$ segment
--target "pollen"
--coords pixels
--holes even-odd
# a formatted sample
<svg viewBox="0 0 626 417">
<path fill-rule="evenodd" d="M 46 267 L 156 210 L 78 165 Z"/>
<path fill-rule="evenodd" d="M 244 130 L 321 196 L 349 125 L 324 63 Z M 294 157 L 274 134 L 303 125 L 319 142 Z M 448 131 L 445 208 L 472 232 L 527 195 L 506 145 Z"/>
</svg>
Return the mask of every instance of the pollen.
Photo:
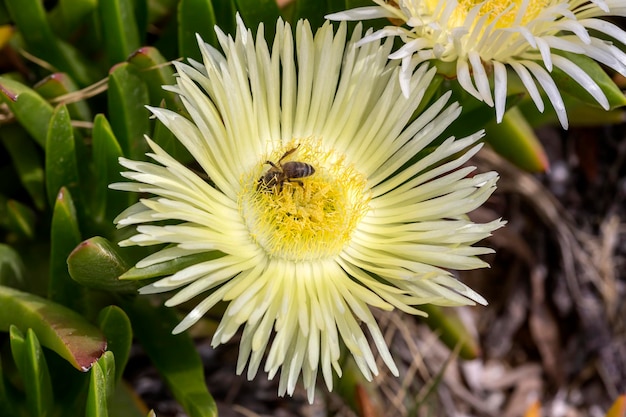
<svg viewBox="0 0 626 417">
<path fill-rule="evenodd" d="M 538 16 L 542 10 L 549 5 L 550 0 L 531 0 L 527 1 L 521 0 L 460 0 L 458 10 L 465 15 L 476 5 L 481 4 L 479 16 L 489 15 L 489 17 L 485 23 L 490 24 L 496 20 L 496 28 L 506 28 L 511 27 L 516 23 L 520 25 L 524 25 Z"/>
<path fill-rule="evenodd" d="M 537 17 L 543 10 L 551 5 L 553 0 L 458 0 L 458 4 L 448 22 L 449 27 L 460 27 L 465 26 L 468 15 L 476 6 L 480 6 L 480 10 L 474 21 L 475 24 L 481 17 L 487 15 L 487 20 L 482 24 L 485 26 L 494 23 L 497 28 L 509 28 L 516 24 L 523 26 Z M 441 10 L 439 0 L 427 0 L 422 4 L 426 5 L 425 9 L 420 10 L 420 15 L 431 15 L 437 10 Z"/>
<path fill-rule="evenodd" d="M 347 163 L 345 157 L 332 150 L 323 150 L 317 141 L 308 139 L 304 141 L 295 141 L 260 157 L 257 166 L 242 179 L 242 190 L 239 201 L 241 213 L 253 239 L 271 257 L 295 261 L 313 260 L 336 256 L 350 240 L 352 233 L 368 209 L 370 194 L 365 176 L 357 171 L 352 164 Z M 265 161 L 271 161 L 280 166 L 277 162 L 286 152 L 298 147 L 281 162 L 302 162 L 310 165 L 316 170 L 312 175 L 285 180 L 281 185 L 266 187 L 260 179 L 271 168 Z"/>
</svg>

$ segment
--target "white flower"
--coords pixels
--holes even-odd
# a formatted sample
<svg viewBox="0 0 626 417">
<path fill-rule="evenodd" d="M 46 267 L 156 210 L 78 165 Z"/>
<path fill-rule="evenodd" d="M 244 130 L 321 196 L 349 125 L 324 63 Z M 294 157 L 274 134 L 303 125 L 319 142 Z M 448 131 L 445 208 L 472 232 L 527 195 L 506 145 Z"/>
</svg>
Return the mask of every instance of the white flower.
<svg viewBox="0 0 626 417">
<path fill-rule="evenodd" d="M 480 133 L 456 141 L 451 137 L 438 146 L 428 148 L 461 112 L 457 103 L 446 107 L 448 93 L 412 122 L 412 116 L 435 73 L 423 65 L 410 77 L 411 93 L 404 98 L 398 83 L 399 64 L 387 60 L 392 42 L 372 42 L 359 48 L 354 45 L 362 38 L 360 24 L 346 43 L 346 24 L 341 24 L 336 35 L 328 22 L 313 35 L 307 21 L 297 23 L 294 42 L 291 27 L 279 19 L 271 53 L 260 28 L 255 40 L 239 19 L 235 41 L 216 28 L 224 55 L 200 41 L 204 63 L 177 64 L 178 85 L 168 88 L 180 95 L 191 120 L 169 110 L 150 108 L 154 115 L 178 137 L 210 179 L 209 183 L 166 153 L 149 139 L 153 163 L 121 159 L 125 177 L 134 182 L 113 184 L 111 188 L 155 195 L 129 208 L 115 220 L 119 227 L 137 225 L 137 233 L 120 245 L 170 245 L 137 263 L 136 268 L 143 268 L 189 255 L 207 253 L 208 260 L 184 268 L 141 289 L 142 294 L 177 291 L 165 304 L 172 307 L 201 294 L 205 297 L 174 330 L 174 334 L 188 329 L 220 300 L 229 303 L 212 341 L 214 346 L 227 342 L 243 326 L 237 372 L 248 366 L 248 378 L 255 376 L 266 351 L 265 369 L 271 378 L 281 369 L 279 392 L 292 394 L 300 373 L 311 401 L 319 368 L 329 389 L 333 389 L 332 369 L 340 375 L 340 346 L 343 342 L 367 379 L 379 371 L 361 324 L 366 327 L 384 362 L 394 374 L 398 373 L 370 307 L 421 314 L 414 306 L 426 303 L 445 305 L 485 303 L 483 298 L 455 279 L 447 269 L 471 269 L 487 266 L 476 257 L 492 250 L 472 245 L 503 224 L 498 220 L 485 224 L 475 224 L 464 215 L 482 204 L 494 190 L 497 173 L 469 175 L 475 168 L 464 165 L 478 150 Z"/>
<path fill-rule="evenodd" d="M 603 108 L 609 109 L 609 102 L 597 83 L 579 66 L 559 53 L 563 51 L 587 56 L 626 76 L 626 55 L 621 48 L 597 36 L 604 35 L 626 45 L 626 32 L 615 25 L 598 17 L 626 15 L 626 0 L 452 0 L 373 0 L 378 6 L 364 7 L 333 14 L 326 17 L 335 20 L 357 20 L 384 17 L 403 23 L 406 27 L 388 26 L 364 38 L 361 43 L 385 37 L 399 36 L 405 44 L 400 49 L 391 54 L 389 58 L 402 60 L 401 84 L 406 95 L 408 90 L 410 73 L 422 62 L 432 60 L 455 65 L 459 84 L 469 93 L 490 106 L 495 104 L 497 120 L 501 121 L 504 113 L 507 91 L 507 66 L 519 77 L 539 111 L 545 110 L 538 86 L 542 88 L 552 104 L 563 127 L 567 128 L 568 124 L 564 103 L 551 74 L 554 67 L 558 68 L 587 90 Z"/>
</svg>

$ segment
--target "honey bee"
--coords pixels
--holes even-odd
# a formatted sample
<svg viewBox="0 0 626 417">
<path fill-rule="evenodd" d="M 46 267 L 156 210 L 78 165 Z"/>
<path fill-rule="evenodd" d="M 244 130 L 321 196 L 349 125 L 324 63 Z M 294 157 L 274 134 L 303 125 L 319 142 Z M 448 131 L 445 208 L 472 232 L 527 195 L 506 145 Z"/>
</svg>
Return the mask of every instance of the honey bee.
<svg viewBox="0 0 626 417">
<path fill-rule="evenodd" d="M 277 186 L 280 193 L 285 182 L 296 183 L 303 187 L 303 182 L 296 179 L 307 177 L 313 175 L 315 172 L 315 168 L 311 165 L 307 163 L 298 161 L 290 161 L 283 163 L 281 162 L 291 154 L 296 151 L 299 145 L 285 152 L 281 157 L 276 164 L 268 160 L 265 163 L 271 166 L 269 170 L 258 179 L 258 187 L 263 187 L 269 190 Z"/>
</svg>

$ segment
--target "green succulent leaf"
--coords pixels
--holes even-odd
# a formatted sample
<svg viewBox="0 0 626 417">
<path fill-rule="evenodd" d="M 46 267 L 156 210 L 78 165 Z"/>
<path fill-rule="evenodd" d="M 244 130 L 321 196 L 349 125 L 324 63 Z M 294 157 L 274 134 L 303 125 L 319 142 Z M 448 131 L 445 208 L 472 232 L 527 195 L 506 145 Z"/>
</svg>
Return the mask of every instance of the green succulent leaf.
<svg viewBox="0 0 626 417">
<path fill-rule="evenodd" d="M 108 351 L 94 364 L 90 372 L 90 381 L 87 396 L 86 417 L 108 417 L 108 399 L 113 392 L 114 388 L 115 367 L 114 356 L 112 352 Z"/>
<path fill-rule="evenodd" d="M 448 309 L 433 305 L 428 304 L 418 307 L 423 311 L 429 315 L 423 319 L 432 330 L 438 333 L 441 341 L 452 350 L 459 349 L 459 357 L 469 360 L 474 359 L 480 354 L 480 348 L 478 342 L 467 330 L 457 315 L 455 309 Z"/>
<path fill-rule="evenodd" d="M 90 372 L 90 380 L 88 392 L 87 394 L 86 417 L 108 417 L 106 386 L 106 377 L 104 371 L 98 362 L 96 362 Z"/>
<path fill-rule="evenodd" d="M 569 95 L 563 94 L 563 99 L 567 113 L 570 127 L 583 127 L 622 124 L 625 118 L 625 113 L 623 109 L 618 109 L 606 111 L 600 107 L 591 106 Z M 537 110 L 533 101 L 525 98 L 518 106 L 531 126 L 535 128 L 547 125 L 559 125 L 559 120 L 552 106 L 548 104 L 542 114 Z"/>
<path fill-rule="evenodd" d="M 133 8 L 133 1 L 127 0 L 98 0 L 98 8 L 101 28 L 102 27 L 105 49 L 111 65 L 125 61 L 130 54 L 140 47 L 140 38 Z"/>
<path fill-rule="evenodd" d="M 325 1 L 296 0 L 293 5 L 293 14 L 290 20 L 294 25 L 299 19 L 308 19 L 312 28 L 316 28 L 321 27 L 324 22 L 324 16 L 329 12 L 327 2 Z"/>
<path fill-rule="evenodd" d="M 10 387 L 5 383 L 5 370 L 3 369 L 2 358 L 0 356 L 0 409 L 9 416 L 18 416 L 17 407 L 17 402 L 16 395 L 10 391 Z"/>
<path fill-rule="evenodd" d="M 133 267 L 119 277 L 122 280 L 141 280 L 173 274 L 178 271 L 189 266 L 218 258 L 225 255 L 222 252 L 212 251 L 176 258 L 170 261 L 158 263 L 144 268 L 139 268 Z"/>
<path fill-rule="evenodd" d="M 622 107 L 626 105 L 626 97 L 619 87 L 615 84 L 602 67 L 589 56 L 560 51 L 558 54 L 571 61 L 593 80 L 601 89 L 609 101 L 610 109 L 614 109 L 618 107 Z M 559 68 L 554 67 L 551 73 L 551 75 L 558 87 L 560 92 L 571 96 L 583 101 L 586 105 L 599 108 L 602 108 L 590 94 L 587 88 L 579 84 Z"/>
<path fill-rule="evenodd" d="M 462 138 L 481 130 L 489 123 L 495 120 L 495 113 L 493 109 L 483 102 L 479 101 L 468 93 L 457 83 L 453 83 L 446 81 L 441 84 L 440 89 L 440 94 L 448 90 L 452 90 L 452 96 L 450 101 L 458 101 L 462 107 L 462 114 L 452 123 L 448 129 L 439 136 L 441 141 L 451 136 L 458 138 Z M 520 93 L 509 95 L 506 99 L 506 107 L 507 111 L 520 101 L 524 94 Z"/>
<path fill-rule="evenodd" d="M 10 326 L 14 325 L 21 329 L 33 329 L 42 345 L 51 349 L 65 359 L 78 370 L 87 371 L 106 349 L 106 342 L 100 330 L 79 314 L 61 305 L 35 295 L 23 292 L 4 286 L 0 286 L 0 331 L 8 331 Z"/>
<path fill-rule="evenodd" d="M 214 46 L 218 45 L 214 27 L 217 23 L 212 0 L 180 0 L 178 7 L 178 31 L 179 53 L 184 57 L 194 59 L 200 61 L 202 57 L 197 44 L 196 34 L 200 35 L 204 41 Z"/>
<path fill-rule="evenodd" d="M 170 85 L 175 84 L 174 69 L 170 62 L 167 61 L 155 47 L 142 47 L 136 51 L 129 57 L 128 62 L 134 67 L 144 80 L 148 89 L 150 99 L 149 102 L 152 106 L 158 106 L 164 101 L 168 109 L 178 112 L 184 111 L 184 107 L 179 96 L 163 89 L 163 85 Z M 196 42 L 196 49 L 198 49 Z"/>
<path fill-rule="evenodd" d="M 34 238 L 35 234 L 35 223 L 37 218 L 35 212 L 28 206 L 14 200 L 6 200 L 6 218 L 3 220 L 6 222 L 5 227 L 23 237 L 30 240 Z"/>
<path fill-rule="evenodd" d="M 17 81 L 4 77 L 0 77 L 0 98 L 8 107 L 11 112 L 19 122 L 35 140 L 40 146 L 45 147 L 49 123 L 53 113 L 53 107 L 44 99 L 32 89 Z"/>
<path fill-rule="evenodd" d="M 108 188 L 109 184 L 123 180 L 120 174 L 120 166 L 118 161 L 122 154 L 122 149 L 115 136 L 107 119 L 103 114 L 98 114 L 95 119 L 92 133 L 94 172 L 92 213 L 96 222 L 112 225 L 112 220 L 123 210 L 129 205 L 131 196 L 125 193 L 117 192 Z"/>
<path fill-rule="evenodd" d="M 117 279 L 129 268 L 124 260 L 119 254 L 116 246 L 104 238 L 100 237 L 93 237 L 79 244 L 71 253 L 67 259 L 67 263 L 70 275 L 75 281 L 88 288 L 126 294 L 133 294 L 137 292 L 137 289 L 143 285 L 132 281 Z"/>
<path fill-rule="evenodd" d="M 79 312 L 84 310 L 84 290 L 69 276 L 66 260 L 68 256 L 81 240 L 81 234 L 79 228 L 77 216 L 72 197 L 64 186 L 59 192 L 53 212 L 51 230 L 51 242 L 50 271 L 48 289 L 48 298 Z"/>
<path fill-rule="evenodd" d="M 109 406 L 108 410 L 110 415 L 117 417 L 145 417 L 148 408 L 141 400 L 138 395 L 129 384 L 122 380 L 116 386 L 112 396 L 109 401 Z"/>
<path fill-rule="evenodd" d="M 145 141 L 143 136 L 149 133 L 149 114 L 144 105 L 149 102 L 148 90 L 142 78 L 130 64 L 122 63 L 115 66 L 109 75 L 108 90 L 108 101 L 109 119 L 114 133 L 125 155 L 133 159 L 142 159 L 145 147 Z"/>
<path fill-rule="evenodd" d="M 228 34 L 234 35 L 236 32 L 236 21 L 235 17 L 237 12 L 235 2 L 232 0 L 224 1 L 218 0 L 213 2 L 213 5 L 217 23 L 222 31 Z"/>
<path fill-rule="evenodd" d="M 25 266 L 22 259 L 17 251 L 16 251 L 10 246 L 0 242 L 0 285 L 4 285 L 19 289 L 24 288 L 26 283 L 25 276 Z"/>
<path fill-rule="evenodd" d="M 177 401 L 181 404 L 190 417 L 217 417 L 217 409 L 214 401 L 206 386 L 202 363 L 192 340 L 187 333 L 173 335 L 171 332 L 178 322 L 178 318 L 173 310 L 162 306 L 155 307 L 143 298 L 136 298 L 133 303 L 127 303 L 124 307 L 132 322 L 135 335 L 150 358 L 165 380 Z M 144 324 L 151 323 L 150 327 Z"/>
<path fill-rule="evenodd" d="M 98 316 L 98 324 L 107 339 L 107 350 L 113 352 L 115 361 L 115 380 L 118 384 L 120 382 L 129 357 L 133 336 L 131 324 L 129 319 L 125 312 L 120 308 L 116 306 L 110 306 L 103 309 Z"/>
<path fill-rule="evenodd" d="M 63 38 L 68 37 L 89 19 L 90 15 L 97 9 L 97 0 L 59 0 L 55 8 L 50 11 L 48 18 L 53 31 Z"/>
<path fill-rule="evenodd" d="M 545 172 L 549 167 L 549 161 L 543 146 L 537 137 L 534 131 L 521 112 L 518 108 L 512 108 L 505 114 L 501 123 L 492 122 L 487 125 L 485 141 L 490 144 L 495 151 L 519 167 L 529 172 Z"/>
<path fill-rule="evenodd" d="M 52 100 L 75 92 L 79 89 L 76 84 L 67 74 L 61 73 L 56 73 L 50 75 L 35 85 L 34 90 L 47 100 Z M 72 119 L 88 121 L 92 119 L 91 111 L 85 100 L 79 100 L 67 104 L 67 108 Z"/>
<path fill-rule="evenodd" d="M 17 172 L 20 182 L 28 192 L 38 210 L 43 210 L 46 205 L 44 171 L 43 162 L 39 150 L 23 128 L 16 124 L 3 126 L 0 135 L 0 139 L 10 155 L 13 165 Z"/>
<path fill-rule="evenodd" d="M 65 187 L 76 196 L 80 195 L 78 170 L 76 158 L 74 133 L 69 114 L 65 106 L 60 106 L 54 110 L 48 131 L 46 143 L 46 187 L 50 206 L 53 207 L 56 199 L 61 187 Z"/>
<path fill-rule="evenodd" d="M 32 416 L 51 416 L 54 402 L 51 378 L 45 358 L 40 344 L 35 333 L 32 329 L 28 329 L 25 339 L 17 327 L 13 326 L 9 328 L 11 349 L 18 371 L 22 378 L 26 395 L 26 402 Z"/>
<path fill-rule="evenodd" d="M 94 82 L 97 78 L 95 68 L 70 45 L 57 38 L 49 26 L 42 0 L 6 0 L 5 3 L 12 17 L 30 52 L 36 56 L 46 61 L 59 70 L 67 73 L 81 85 L 85 86 Z"/>
<path fill-rule="evenodd" d="M 146 36 L 148 32 L 149 10 L 149 5 L 148 3 L 154 0 L 130 0 L 133 5 L 133 12 L 135 19 L 135 23 L 138 31 L 139 41 L 140 46 L 146 42 Z"/>
<path fill-rule="evenodd" d="M 252 32 L 256 34 L 256 29 L 260 23 L 264 23 L 264 29 L 265 37 L 270 45 L 274 38 L 276 22 L 281 15 L 280 11 L 275 0 L 235 0 L 237 8 L 241 16 L 247 27 L 251 28 Z"/>
</svg>

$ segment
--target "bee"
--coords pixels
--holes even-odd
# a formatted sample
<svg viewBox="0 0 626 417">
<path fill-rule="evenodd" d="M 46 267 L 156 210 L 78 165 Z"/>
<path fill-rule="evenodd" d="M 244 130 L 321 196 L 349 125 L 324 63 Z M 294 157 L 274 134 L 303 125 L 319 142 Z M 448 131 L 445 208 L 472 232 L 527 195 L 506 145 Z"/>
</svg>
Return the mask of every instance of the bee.
<svg viewBox="0 0 626 417">
<path fill-rule="evenodd" d="M 258 179 L 258 187 L 263 187 L 269 190 L 278 185 L 278 191 L 281 192 L 285 182 L 296 183 L 303 187 L 304 183 L 297 178 L 304 178 L 313 175 L 315 172 L 315 168 L 311 165 L 307 163 L 298 161 L 290 161 L 283 163 L 281 162 L 288 156 L 296 151 L 299 146 L 298 144 L 297 146 L 285 152 L 281 157 L 276 164 L 268 160 L 265 163 L 271 166 L 269 170 Z"/>
</svg>

